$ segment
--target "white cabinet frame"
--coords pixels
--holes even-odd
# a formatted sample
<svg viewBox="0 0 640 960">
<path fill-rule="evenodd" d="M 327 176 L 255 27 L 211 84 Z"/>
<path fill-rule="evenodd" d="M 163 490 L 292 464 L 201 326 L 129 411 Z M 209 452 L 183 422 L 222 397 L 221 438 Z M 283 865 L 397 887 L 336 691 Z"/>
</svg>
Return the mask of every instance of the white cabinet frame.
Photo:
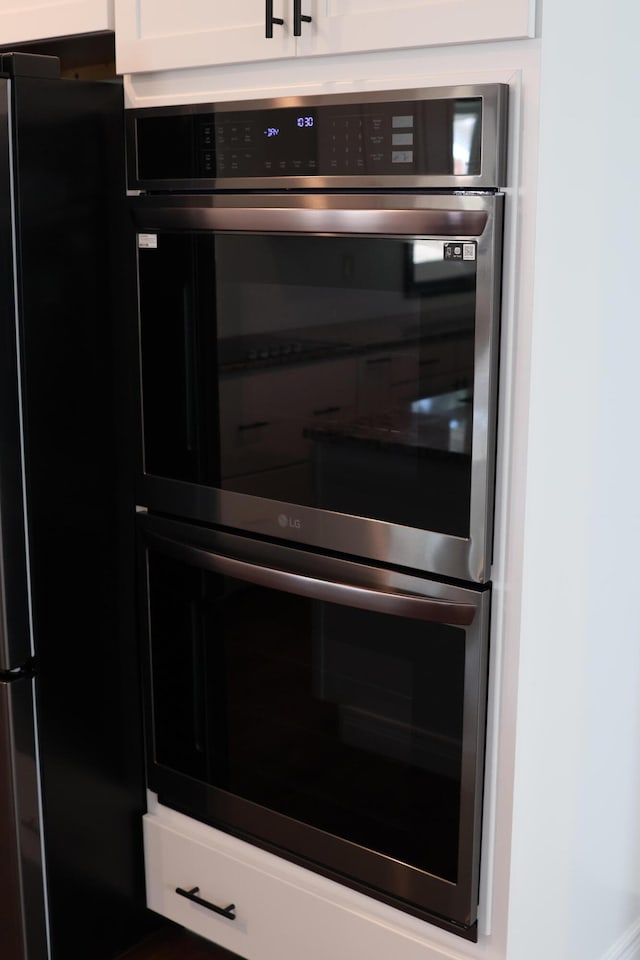
<svg viewBox="0 0 640 960">
<path fill-rule="evenodd" d="M 113 0 L 0 0 L 0 35 L 3 45 L 95 32 L 114 30 Z"/>
</svg>

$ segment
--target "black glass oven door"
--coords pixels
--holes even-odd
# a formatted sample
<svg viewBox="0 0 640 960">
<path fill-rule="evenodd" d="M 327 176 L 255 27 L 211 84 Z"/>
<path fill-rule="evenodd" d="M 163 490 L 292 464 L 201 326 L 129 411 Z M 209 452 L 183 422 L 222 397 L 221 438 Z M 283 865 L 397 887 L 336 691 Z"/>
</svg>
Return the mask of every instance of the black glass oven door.
<svg viewBox="0 0 640 960">
<path fill-rule="evenodd" d="M 358 198 L 252 198 L 141 198 L 135 211 L 141 233 L 139 255 L 141 371 L 144 430 L 144 475 L 139 502 L 153 509 L 354 554 L 473 581 L 486 580 L 490 547 L 497 349 L 498 197 Z M 393 204 L 391 209 L 368 209 L 366 203 Z"/>
<path fill-rule="evenodd" d="M 449 921 L 472 936 L 476 917 L 483 766 L 489 592 L 443 585 L 415 577 L 141 515 L 149 627 L 149 783 L 163 802 L 421 916 Z"/>
</svg>

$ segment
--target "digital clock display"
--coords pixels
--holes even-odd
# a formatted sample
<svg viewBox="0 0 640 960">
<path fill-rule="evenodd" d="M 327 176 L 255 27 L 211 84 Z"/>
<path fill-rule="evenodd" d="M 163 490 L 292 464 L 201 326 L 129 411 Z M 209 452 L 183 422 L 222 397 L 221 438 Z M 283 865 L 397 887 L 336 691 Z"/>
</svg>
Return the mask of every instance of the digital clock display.
<svg viewBox="0 0 640 960">
<path fill-rule="evenodd" d="M 298 107 L 264 111 L 247 111 L 240 114 L 230 113 L 216 118 L 217 176 L 246 174 L 250 175 L 273 176 L 315 174 L 317 170 L 319 145 L 318 140 L 319 130 L 317 112 L 313 106 L 303 110 Z"/>
<path fill-rule="evenodd" d="M 316 124 L 316 117 L 310 113 L 304 115 L 290 114 L 288 117 L 284 112 L 280 112 L 277 116 L 275 114 L 263 128 L 264 137 L 268 139 L 279 138 L 286 135 L 287 130 L 309 130 L 315 128 Z"/>
</svg>

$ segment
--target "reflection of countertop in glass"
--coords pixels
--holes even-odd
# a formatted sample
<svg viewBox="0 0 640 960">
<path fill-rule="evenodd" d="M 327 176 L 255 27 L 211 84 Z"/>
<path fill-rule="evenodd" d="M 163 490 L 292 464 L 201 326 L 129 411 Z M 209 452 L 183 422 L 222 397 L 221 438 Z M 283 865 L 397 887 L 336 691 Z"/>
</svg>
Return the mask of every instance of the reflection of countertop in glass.
<svg viewBox="0 0 640 960">
<path fill-rule="evenodd" d="M 219 358 L 221 375 L 271 368 L 280 366 L 316 362 L 342 356 L 355 356 L 386 349 L 398 349 L 428 344 L 430 340 L 473 335 L 473 321 L 466 312 L 462 317 L 434 317 L 431 323 L 418 323 L 414 317 L 405 315 L 325 325 L 306 329 L 302 328 L 265 334 L 248 335 L 224 338 L 219 341 Z"/>
<path fill-rule="evenodd" d="M 472 429 L 472 403 L 467 391 L 457 391 L 452 393 L 422 399 L 405 406 L 370 413 L 347 422 L 333 421 L 318 422 L 304 431 L 305 436 L 316 442 L 375 446 L 414 455 L 437 453 L 470 455 L 471 451 Z"/>
</svg>

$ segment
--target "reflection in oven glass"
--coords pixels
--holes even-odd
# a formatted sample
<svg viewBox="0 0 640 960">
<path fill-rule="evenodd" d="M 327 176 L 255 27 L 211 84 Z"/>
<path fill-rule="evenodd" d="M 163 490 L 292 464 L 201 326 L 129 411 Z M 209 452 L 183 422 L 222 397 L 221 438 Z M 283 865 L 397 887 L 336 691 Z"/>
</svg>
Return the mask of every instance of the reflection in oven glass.
<svg viewBox="0 0 640 960">
<path fill-rule="evenodd" d="M 441 628 L 424 649 L 424 626 L 415 622 L 389 623 L 388 617 L 246 588 L 234 596 L 226 615 L 228 671 L 229 767 L 221 786 L 281 813 L 456 881 L 457 845 L 462 728 L 463 639 L 456 645 L 455 628 Z M 263 629 L 250 622 L 258 611 Z"/>
<path fill-rule="evenodd" d="M 469 537 L 473 423 L 476 290 L 476 244 L 450 245 L 441 240 L 335 236 L 177 235 L 165 235 L 151 257 L 140 250 L 143 407 L 146 472 L 242 494 L 370 518 L 461 537 Z"/>
<path fill-rule="evenodd" d="M 305 599 L 181 567 L 169 559 L 154 556 L 151 568 L 152 584 L 153 690 L 156 761 L 276 812 L 455 882 L 457 874 L 464 690 L 464 632 L 458 628 L 395 617 Z"/>
<path fill-rule="evenodd" d="M 464 536 L 469 532 L 475 305 L 475 259 L 445 260 L 443 241 L 347 238 L 219 237 L 215 249 L 217 269 L 216 306 L 220 421 L 219 476 L 212 480 L 223 489 Z"/>
</svg>

